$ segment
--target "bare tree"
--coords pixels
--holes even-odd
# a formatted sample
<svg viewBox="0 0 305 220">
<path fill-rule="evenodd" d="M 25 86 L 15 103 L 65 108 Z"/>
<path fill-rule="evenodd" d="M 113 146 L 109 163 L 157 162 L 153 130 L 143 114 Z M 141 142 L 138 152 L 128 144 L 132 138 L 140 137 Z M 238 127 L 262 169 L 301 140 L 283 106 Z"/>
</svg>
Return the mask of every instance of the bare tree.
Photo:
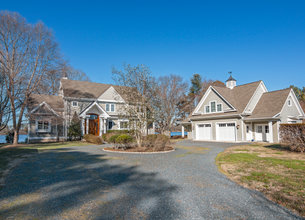
<svg viewBox="0 0 305 220">
<path fill-rule="evenodd" d="M 55 69 L 57 69 L 58 59 L 60 59 L 59 50 L 52 33 L 41 21 L 35 24 L 29 24 L 23 17 L 16 13 L 5 11 L 0 11 L 0 67 L 4 77 L 4 83 L 9 100 L 12 116 L 12 121 L 14 133 L 14 139 L 13 144 L 17 144 L 19 132 L 21 126 L 22 120 L 30 95 L 38 90 L 42 81 Z"/>
<path fill-rule="evenodd" d="M 3 75 L 1 71 L 0 76 L 0 131 L 6 128 L 11 116 L 10 111 L 9 99 L 6 93 L 6 90 L 4 82 L 4 73 Z"/>
<path fill-rule="evenodd" d="M 129 120 L 129 126 L 134 132 L 138 147 L 142 147 L 143 135 L 147 134 L 148 125 L 152 122 L 152 101 L 155 97 L 156 90 L 155 89 L 155 82 L 150 70 L 147 66 L 143 65 L 132 66 L 130 65 L 125 65 L 122 70 L 118 70 L 114 68 L 112 71 L 114 80 L 118 85 L 117 89 L 120 95 L 122 95 L 125 103 L 122 106 L 120 112 L 121 116 Z"/>
<path fill-rule="evenodd" d="M 60 79 L 63 77 L 67 77 L 68 79 L 84 81 L 90 81 L 89 77 L 83 71 L 75 69 L 66 61 L 62 59 L 60 59 L 56 69 L 55 68 L 53 69 L 45 75 L 44 79 L 40 85 L 41 89 L 38 90 L 44 94 L 55 95 L 58 93 L 59 83 L 60 85 Z M 42 89 L 44 88 L 49 88 L 47 89 Z"/>
<path fill-rule="evenodd" d="M 171 75 L 169 76 L 165 76 L 158 79 L 157 95 L 154 104 L 154 116 L 156 124 L 156 128 L 162 133 L 169 132 L 175 126 L 176 122 L 179 118 L 179 110 L 178 105 L 182 100 L 188 88 L 188 84 L 183 81 L 182 77 L 175 75 Z"/>
</svg>

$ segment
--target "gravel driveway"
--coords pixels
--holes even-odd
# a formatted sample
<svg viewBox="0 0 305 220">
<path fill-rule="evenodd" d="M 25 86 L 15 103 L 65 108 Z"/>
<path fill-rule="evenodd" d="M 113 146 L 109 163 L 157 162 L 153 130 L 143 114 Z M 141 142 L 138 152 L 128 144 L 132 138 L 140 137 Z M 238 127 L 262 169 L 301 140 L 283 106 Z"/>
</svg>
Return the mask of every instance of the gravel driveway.
<svg viewBox="0 0 305 220">
<path fill-rule="evenodd" d="M 177 150 L 168 154 L 138 155 L 111 153 L 102 152 L 102 146 L 90 146 L 74 147 L 58 150 L 43 151 L 32 156 L 15 168 L 7 178 L 6 185 L 0 190 L 0 219 L 142 219 L 279 219 L 299 219 L 294 214 L 266 199 L 262 194 L 241 187 L 227 179 L 223 174 L 219 173 L 215 164 L 215 156 L 231 144 L 183 141 L 176 144 Z"/>
</svg>

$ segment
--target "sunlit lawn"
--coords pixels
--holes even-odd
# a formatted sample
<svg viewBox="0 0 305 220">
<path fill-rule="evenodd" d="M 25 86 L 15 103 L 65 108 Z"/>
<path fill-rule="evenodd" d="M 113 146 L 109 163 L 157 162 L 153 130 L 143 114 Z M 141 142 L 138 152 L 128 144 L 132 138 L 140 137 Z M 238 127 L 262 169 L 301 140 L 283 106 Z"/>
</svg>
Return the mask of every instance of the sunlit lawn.
<svg viewBox="0 0 305 220">
<path fill-rule="evenodd" d="M 291 152 L 279 145 L 258 145 L 232 147 L 217 156 L 216 161 L 221 171 L 234 181 L 246 187 L 263 192 L 267 197 L 274 201 L 295 211 L 300 215 L 305 216 L 305 154 Z"/>
</svg>

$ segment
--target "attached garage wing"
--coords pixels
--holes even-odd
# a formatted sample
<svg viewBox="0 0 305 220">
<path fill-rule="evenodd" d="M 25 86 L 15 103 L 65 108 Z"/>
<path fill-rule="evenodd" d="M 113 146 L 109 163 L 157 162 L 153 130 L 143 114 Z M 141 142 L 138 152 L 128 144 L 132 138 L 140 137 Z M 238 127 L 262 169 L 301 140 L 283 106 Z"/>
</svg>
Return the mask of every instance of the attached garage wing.
<svg viewBox="0 0 305 220">
<path fill-rule="evenodd" d="M 219 141 L 236 141 L 236 128 L 235 123 L 218 123 L 216 127 L 216 140 Z"/>
<path fill-rule="evenodd" d="M 211 124 L 198 124 L 196 130 L 197 128 L 196 133 L 196 140 L 202 140 L 206 141 L 207 140 L 211 140 L 212 133 Z"/>
</svg>

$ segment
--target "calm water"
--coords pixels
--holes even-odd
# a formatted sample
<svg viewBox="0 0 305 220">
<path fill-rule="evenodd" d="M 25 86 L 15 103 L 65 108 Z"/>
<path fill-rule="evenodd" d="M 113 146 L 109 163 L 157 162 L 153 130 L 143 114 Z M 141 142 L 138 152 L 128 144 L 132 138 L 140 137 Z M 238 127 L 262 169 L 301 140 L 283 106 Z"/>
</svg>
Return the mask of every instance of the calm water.
<svg viewBox="0 0 305 220">
<path fill-rule="evenodd" d="M 25 142 L 25 141 L 27 137 L 27 135 L 19 135 L 19 143 L 24 142 Z M 0 143 L 6 143 L 6 136 L 4 135 L 0 135 Z"/>
<path fill-rule="evenodd" d="M 182 134 L 182 132 L 171 132 L 171 136 L 181 136 Z M 186 136 L 187 134 L 187 132 L 183 132 L 185 133 Z"/>
</svg>

